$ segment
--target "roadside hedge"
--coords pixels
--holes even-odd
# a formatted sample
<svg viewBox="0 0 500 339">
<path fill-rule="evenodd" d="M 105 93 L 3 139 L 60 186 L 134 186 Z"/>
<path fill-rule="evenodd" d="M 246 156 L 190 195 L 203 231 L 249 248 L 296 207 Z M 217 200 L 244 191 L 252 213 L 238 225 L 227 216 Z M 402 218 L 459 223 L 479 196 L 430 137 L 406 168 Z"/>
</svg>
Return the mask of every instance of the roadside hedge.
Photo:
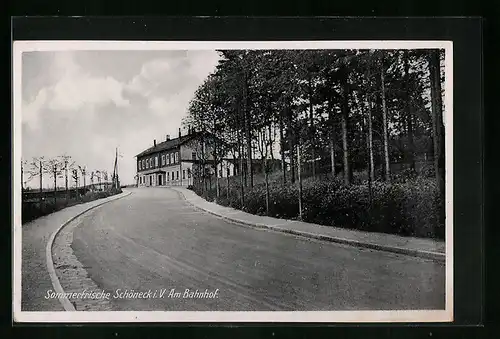
<svg viewBox="0 0 500 339">
<path fill-rule="evenodd" d="M 390 183 L 377 181 L 372 183 L 372 194 L 370 199 L 368 184 L 364 182 L 346 187 L 338 178 L 318 179 L 309 178 L 303 181 L 303 214 L 302 219 L 307 222 L 331 226 L 374 232 L 379 232 L 410 236 L 443 239 L 445 234 L 444 220 L 439 220 L 440 212 L 444 207 L 443 203 L 440 199 L 438 188 L 433 178 L 417 177 L 399 179 Z M 216 199 L 215 189 L 206 191 L 203 195 L 207 200 L 214 201 L 222 205 L 240 209 L 252 214 L 266 215 L 265 184 L 259 184 L 251 188 L 246 188 L 243 206 L 240 199 L 241 193 L 239 187 L 231 187 L 228 199 L 226 188 L 222 186 L 220 197 Z M 298 198 L 299 190 L 297 184 L 285 186 L 278 182 L 270 182 L 269 216 L 288 219 L 298 219 Z M 202 195 L 197 189 L 193 188 L 197 194 Z"/>
<path fill-rule="evenodd" d="M 72 198 L 68 199 L 63 196 L 57 198 L 55 203 L 53 199 L 48 199 L 42 202 L 34 202 L 30 203 L 24 202 L 22 204 L 22 214 L 21 216 L 23 224 L 49 214 L 74 205 L 108 197 L 122 192 L 122 189 L 114 189 L 106 191 L 89 192 L 79 198 L 80 199 Z"/>
</svg>

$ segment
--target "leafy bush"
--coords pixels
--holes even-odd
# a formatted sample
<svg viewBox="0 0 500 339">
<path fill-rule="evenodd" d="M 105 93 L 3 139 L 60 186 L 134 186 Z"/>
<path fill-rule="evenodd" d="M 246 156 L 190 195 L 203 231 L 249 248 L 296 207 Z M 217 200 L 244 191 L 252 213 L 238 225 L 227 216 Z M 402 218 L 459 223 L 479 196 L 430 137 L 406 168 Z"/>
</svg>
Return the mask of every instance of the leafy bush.
<svg viewBox="0 0 500 339">
<path fill-rule="evenodd" d="M 346 228 L 411 236 L 444 239 L 444 220 L 439 219 L 444 206 L 440 200 L 439 191 L 434 179 L 423 177 L 417 177 L 412 174 L 408 176 L 400 175 L 391 183 L 376 181 L 372 183 L 372 191 L 371 196 L 366 182 L 345 187 L 340 179 L 328 177 L 319 179 L 310 178 L 303 180 L 303 220 L 308 222 Z M 269 216 L 290 219 L 296 219 L 298 215 L 298 198 L 299 190 L 297 184 L 284 186 L 277 181 L 270 183 L 269 191 Z M 221 189 L 221 194 L 216 202 L 222 205 L 240 209 L 253 214 L 266 215 L 266 191 L 265 184 L 259 184 L 250 189 L 246 189 L 243 206 L 241 206 L 241 193 L 239 187 L 231 187 L 229 199 L 225 189 Z M 204 193 L 205 198 L 215 201 L 215 189 Z"/>
</svg>

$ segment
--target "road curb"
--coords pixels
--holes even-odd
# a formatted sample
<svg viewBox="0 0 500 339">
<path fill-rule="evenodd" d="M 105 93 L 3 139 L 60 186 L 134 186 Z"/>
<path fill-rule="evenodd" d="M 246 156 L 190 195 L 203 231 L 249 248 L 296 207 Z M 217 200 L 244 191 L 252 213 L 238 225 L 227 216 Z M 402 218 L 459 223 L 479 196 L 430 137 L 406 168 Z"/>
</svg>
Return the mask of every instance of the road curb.
<svg viewBox="0 0 500 339">
<path fill-rule="evenodd" d="M 446 257 L 445 253 L 436 252 L 405 248 L 401 247 L 378 244 L 327 235 L 316 234 L 302 231 L 287 229 L 271 225 L 254 223 L 229 217 L 212 211 L 196 205 L 189 200 L 184 194 L 183 192 L 175 188 L 171 188 L 181 194 L 184 200 L 196 208 L 228 221 L 242 225 L 249 226 L 253 228 L 264 229 L 285 233 L 312 239 L 349 245 L 357 247 L 407 255 L 422 258 L 444 263 Z M 198 196 L 197 196 L 199 199 L 204 199 Z"/>
<path fill-rule="evenodd" d="M 46 259 L 47 269 L 55 292 L 59 294 L 63 294 L 65 293 L 61 285 L 56 273 L 52 257 L 52 249 L 53 243 L 56 237 L 61 230 L 71 222 L 87 212 L 93 209 L 103 205 L 109 202 L 113 201 L 129 196 L 133 192 L 127 192 L 115 196 L 111 199 L 101 202 L 84 210 L 76 215 L 72 217 L 58 227 L 56 231 L 52 233 L 51 237 L 50 237 L 46 247 Z M 61 297 L 59 300 L 63 307 L 65 311 L 76 311 L 76 310 L 72 303 L 67 298 Z"/>
</svg>

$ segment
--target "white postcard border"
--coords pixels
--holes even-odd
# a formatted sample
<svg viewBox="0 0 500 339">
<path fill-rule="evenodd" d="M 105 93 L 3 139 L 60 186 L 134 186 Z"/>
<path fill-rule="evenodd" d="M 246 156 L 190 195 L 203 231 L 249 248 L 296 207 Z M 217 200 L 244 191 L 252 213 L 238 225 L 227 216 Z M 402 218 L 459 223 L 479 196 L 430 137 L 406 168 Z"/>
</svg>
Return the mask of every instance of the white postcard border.
<svg viewBox="0 0 500 339">
<path fill-rule="evenodd" d="M 12 194 L 13 208 L 12 243 L 14 255 L 13 260 L 13 318 L 15 322 L 59 323 L 148 322 L 285 322 L 324 323 L 381 322 L 453 322 L 453 45 L 451 41 L 406 41 L 395 40 L 377 41 L 373 40 L 341 41 L 118 41 L 41 41 L 15 41 L 13 45 L 13 97 L 12 128 L 13 142 L 12 167 L 13 179 Z M 22 77 L 22 52 L 41 51 L 128 50 L 213 50 L 216 49 L 445 49 L 445 103 L 446 187 L 446 279 L 445 310 L 418 310 L 370 311 L 305 311 L 283 312 L 187 312 L 148 311 L 140 312 L 133 311 L 113 312 L 82 311 L 70 312 L 29 312 L 21 310 L 21 288 L 22 238 L 21 215 L 21 188 L 16 183 L 20 182 L 20 170 L 22 143 L 21 133 L 22 129 L 21 121 L 22 93 L 21 81 Z"/>
</svg>

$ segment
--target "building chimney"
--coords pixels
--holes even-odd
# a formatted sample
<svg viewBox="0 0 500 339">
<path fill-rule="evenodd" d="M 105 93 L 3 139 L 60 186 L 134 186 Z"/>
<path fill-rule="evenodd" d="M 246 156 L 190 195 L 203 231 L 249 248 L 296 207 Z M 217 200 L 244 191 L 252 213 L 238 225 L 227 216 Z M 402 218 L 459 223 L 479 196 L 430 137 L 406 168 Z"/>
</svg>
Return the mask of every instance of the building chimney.
<svg viewBox="0 0 500 339">
<path fill-rule="evenodd" d="M 156 139 L 154 139 L 154 147 L 156 147 Z"/>
<path fill-rule="evenodd" d="M 170 136 L 168 133 L 166 136 L 166 141 L 169 141 L 170 140 Z"/>
<path fill-rule="evenodd" d="M 181 128 L 178 129 L 179 135 L 179 140 L 181 137 Z"/>
</svg>

